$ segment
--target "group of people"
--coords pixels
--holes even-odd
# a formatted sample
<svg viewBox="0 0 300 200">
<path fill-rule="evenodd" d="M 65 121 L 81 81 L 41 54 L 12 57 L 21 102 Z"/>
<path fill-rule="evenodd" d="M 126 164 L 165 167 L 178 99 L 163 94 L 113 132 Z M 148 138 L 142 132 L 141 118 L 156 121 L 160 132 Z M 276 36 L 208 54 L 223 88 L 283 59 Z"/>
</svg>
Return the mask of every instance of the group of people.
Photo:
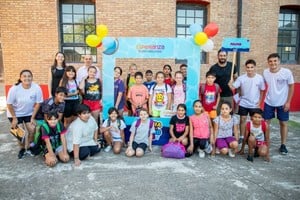
<svg viewBox="0 0 300 200">
<path fill-rule="evenodd" d="M 50 98 L 43 101 L 41 88 L 33 81 L 33 73 L 29 70 L 22 70 L 18 82 L 9 91 L 7 99 L 7 115 L 12 127 L 23 126 L 28 132 L 28 143 L 20 143 L 21 148 L 17 157 L 22 158 L 35 145 L 33 141 L 34 133 L 39 130 L 42 134 L 43 146 L 42 150 L 47 166 L 53 166 L 59 161 L 68 162 L 72 156 L 76 166 L 80 165 L 81 161 L 100 152 L 101 146 L 97 140 L 102 133 L 107 144 L 104 150 L 108 152 L 112 149 L 114 153 L 119 154 L 124 146 L 128 147 L 124 153 L 129 157 L 133 156 L 142 157 L 147 149 L 152 150 L 152 134 L 156 131 L 150 117 L 163 117 L 165 111 L 172 111 L 173 115 L 170 120 L 170 142 L 180 142 L 187 148 L 187 156 L 199 151 L 199 157 L 204 157 L 206 153 L 214 155 L 215 153 L 228 154 L 233 158 L 238 151 L 238 142 L 240 135 L 244 138 L 240 153 L 244 153 L 245 144 L 249 147 L 247 160 L 253 161 L 253 157 L 260 155 L 269 160 L 269 148 L 270 144 L 269 125 L 276 112 L 280 123 L 281 143 L 280 152 L 287 155 L 286 141 L 288 129 L 287 124 L 291 99 L 293 94 L 294 79 L 290 70 L 280 67 L 280 59 L 278 53 L 270 54 L 268 59 L 269 68 L 264 70 L 263 77 L 255 72 L 256 64 L 254 60 L 247 60 L 245 65 L 247 73 L 238 77 L 236 68 L 227 60 L 227 52 L 220 50 L 218 54 L 218 61 L 206 74 L 206 83 L 199 86 L 199 99 L 193 102 L 194 115 L 186 116 L 185 94 L 188 89 L 186 83 L 187 65 L 182 64 L 173 79 L 171 65 L 164 65 L 162 71 L 157 71 L 153 82 L 153 73 L 150 69 L 145 72 L 146 81 L 143 81 L 144 77 L 142 72 L 137 71 L 137 66 L 133 64 L 129 66 L 129 73 L 124 82 L 121 78 L 122 74 L 122 67 L 114 67 L 114 107 L 108 109 L 108 118 L 102 123 L 99 119 L 101 108 L 102 91 L 101 74 L 99 68 L 92 65 L 92 58 L 89 54 L 84 57 L 84 65 L 77 70 L 72 66 L 66 66 L 63 53 L 58 52 L 55 57 L 54 63 L 49 71 L 49 92 Z M 123 112 L 126 105 L 129 115 L 138 116 L 137 120 L 131 125 L 129 142 L 125 143 L 124 131 L 126 127 L 123 117 Z M 233 99 L 234 89 L 238 89 L 239 99 L 236 103 L 239 105 L 240 121 L 233 114 Z M 264 112 L 260 109 L 265 89 L 265 82 L 268 86 L 264 106 Z M 251 114 L 251 121 L 247 122 L 247 114 Z M 234 67 L 233 75 L 231 75 L 232 67 Z"/>
</svg>

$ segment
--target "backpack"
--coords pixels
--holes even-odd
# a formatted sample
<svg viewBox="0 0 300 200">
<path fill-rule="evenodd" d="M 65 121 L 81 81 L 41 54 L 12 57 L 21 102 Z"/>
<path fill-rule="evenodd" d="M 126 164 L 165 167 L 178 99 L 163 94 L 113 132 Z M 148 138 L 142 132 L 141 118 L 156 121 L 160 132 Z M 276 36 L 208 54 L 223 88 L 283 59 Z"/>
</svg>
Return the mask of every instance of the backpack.
<svg viewBox="0 0 300 200">
<path fill-rule="evenodd" d="M 266 121 L 263 120 L 261 124 L 262 130 L 265 135 L 266 129 Z M 246 127 L 246 128 L 249 132 L 251 128 L 251 123 L 249 122 L 247 122 Z"/>
<path fill-rule="evenodd" d="M 152 92 L 154 92 L 154 90 L 157 85 L 157 83 L 155 83 L 152 87 Z M 168 84 L 164 83 L 165 85 L 165 89 L 167 94 L 168 89 L 167 91 L 168 87 L 167 89 L 167 85 Z"/>
<path fill-rule="evenodd" d="M 148 134 L 148 138 L 150 136 L 152 127 L 153 127 L 154 123 L 154 122 L 151 118 L 150 120 Z M 139 118 L 136 123 L 135 126 L 135 136 L 137 132 L 137 128 L 140 126 L 141 122 L 141 119 Z"/>
<path fill-rule="evenodd" d="M 187 84 L 183 83 L 183 92 L 186 93 L 186 85 Z M 174 89 L 176 85 L 174 85 L 176 84 L 172 85 L 172 91 L 174 94 Z"/>
<path fill-rule="evenodd" d="M 49 135 L 50 131 L 49 126 L 44 122 L 43 124 L 39 125 L 37 125 L 35 134 L 34 135 L 34 140 L 33 142 L 34 144 L 35 145 L 30 148 L 31 152 L 35 155 L 39 155 L 43 150 L 45 147 L 45 143 L 42 139 L 42 136 L 41 127 L 43 127 Z M 60 133 L 62 130 L 62 125 L 59 121 L 56 126 L 56 131 Z"/>
<path fill-rule="evenodd" d="M 181 159 L 185 158 L 186 150 L 184 146 L 179 142 L 170 142 L 164 145 L 163 146 L 161 150 L 161 156 L 167 158 L 172 158 Z"/>
<path fill-rule="evenodd" d="M 119 130 L 121 130 L 121 119 L 117 118 L 117 125 Z M 108 128 L 111 124 L 111 121 L 109 117 L 108 119 L 107 126 Z"/>
<path fill-rule="evenodd" d="M 206 84 L 200 84 L 199 91 L 199 96 L 204 95 L 204 94 L 206 90 Z M 220 92 L 220 86 L 216 83 L 214 83 L 215 88 L 216 90 L 216 94 Z"/>
</svg>

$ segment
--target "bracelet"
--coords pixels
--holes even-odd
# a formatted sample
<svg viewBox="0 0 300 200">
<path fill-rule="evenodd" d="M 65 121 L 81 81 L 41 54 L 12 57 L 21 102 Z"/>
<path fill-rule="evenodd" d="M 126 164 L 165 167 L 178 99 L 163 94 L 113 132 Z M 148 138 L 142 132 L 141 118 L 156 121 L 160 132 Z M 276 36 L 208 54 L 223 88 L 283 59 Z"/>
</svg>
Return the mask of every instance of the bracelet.
<svg viewBox="0 0 300 200">
<path fill-rule="evenodd" d="M 77 158 L 74 158 L 74 160 L 79 160 L 78 156 Z"/>
</svg>

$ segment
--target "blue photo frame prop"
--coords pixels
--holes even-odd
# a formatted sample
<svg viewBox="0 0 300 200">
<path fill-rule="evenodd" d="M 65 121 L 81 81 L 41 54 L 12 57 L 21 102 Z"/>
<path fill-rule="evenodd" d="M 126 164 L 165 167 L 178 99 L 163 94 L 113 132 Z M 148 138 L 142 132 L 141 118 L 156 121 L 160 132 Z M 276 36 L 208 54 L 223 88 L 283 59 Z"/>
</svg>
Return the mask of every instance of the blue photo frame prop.
<svg viewBox="0 0 300 200">
<path fill-rule="evenodd" d="M 188 61 L 186 88 L 187 87 L 186 97 L 187 115 L 191 115 L 193 112 L 192 102 L 198 98 L 198 89 L 200 78 L 200 46 L 195 45 L 192 38 L 163 38 L 141 37 L 128 38 L 122 37 L 115 40 L 117 48 L 111 49 L 108 53 L 104 51 L 102 55 L 103 85 L 103 119 L 107 119 L 108 115 L 108 109 L 114 106 L 114 68 L 116 59 L 126 58 L 137 59 L 184 59 Z M 170 118 L 153 118 L 156 131 L 153 137 L 153 145 L 162 145 L 168 142 L 169 138 L 169 124 Z M 125 130 L 125 137 L 127 141 L 130 134 L 129 129 L 133 121 L 138 118 L 126 116 L 124 117 L 127 128 Z"/>
</svg>

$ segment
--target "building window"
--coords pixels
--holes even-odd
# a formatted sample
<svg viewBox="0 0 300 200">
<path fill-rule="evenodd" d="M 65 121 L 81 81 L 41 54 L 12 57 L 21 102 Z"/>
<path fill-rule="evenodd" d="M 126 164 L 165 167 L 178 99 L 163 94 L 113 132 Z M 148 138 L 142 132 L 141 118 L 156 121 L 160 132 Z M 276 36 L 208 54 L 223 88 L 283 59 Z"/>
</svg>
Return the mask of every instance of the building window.
<svg viewBox="0 0 300 200">
<path fill-rule="evenodd" d="M 290 64 L 299 64 L 300 62 L 299 50 L 300 46 L 299 38 L 300 36 L 300 19 L 299 21 L 300 12 L 299 10 L 281 9 L 280 11 L 278 25 L 278 41 L 277 50 L 281 57 L 281 63 Z"/>
<path fill-rule="evenodd" d="M 200 5 L 182 4 L 177 4 L 176 11 L 176 36 L 185 38 L 187 37 L 191 37 L 191 35 L 189 29 L 190 25 L 196 23 L 202 26 L 203 27 L 205 26 L 207 21 L 206 18 L 207 13 L 206 8 L 206 7 Z M 206 63 L 206 53 L 202 51 L 201 56 L 201 63 Z M 181 61 L 176 61 L 177 64 Z"/>
<path fill-rule="evenodd" d="M 81 62 L 82 55 L 89 54 L 93 55 L 93 60 L 96 61 L 96 52 L 97 54 L 96 48 L 92 48 L 87 46 L 85 42 L 86 36 L 90 34 L 95 34 L 95 5 L 91 3 L 68 3 L 71 1 L 63 1 L 60 5 L 60 19 L 61 41 L 61 49 L 65 54 L 67 62 Z"/>
</svg>

